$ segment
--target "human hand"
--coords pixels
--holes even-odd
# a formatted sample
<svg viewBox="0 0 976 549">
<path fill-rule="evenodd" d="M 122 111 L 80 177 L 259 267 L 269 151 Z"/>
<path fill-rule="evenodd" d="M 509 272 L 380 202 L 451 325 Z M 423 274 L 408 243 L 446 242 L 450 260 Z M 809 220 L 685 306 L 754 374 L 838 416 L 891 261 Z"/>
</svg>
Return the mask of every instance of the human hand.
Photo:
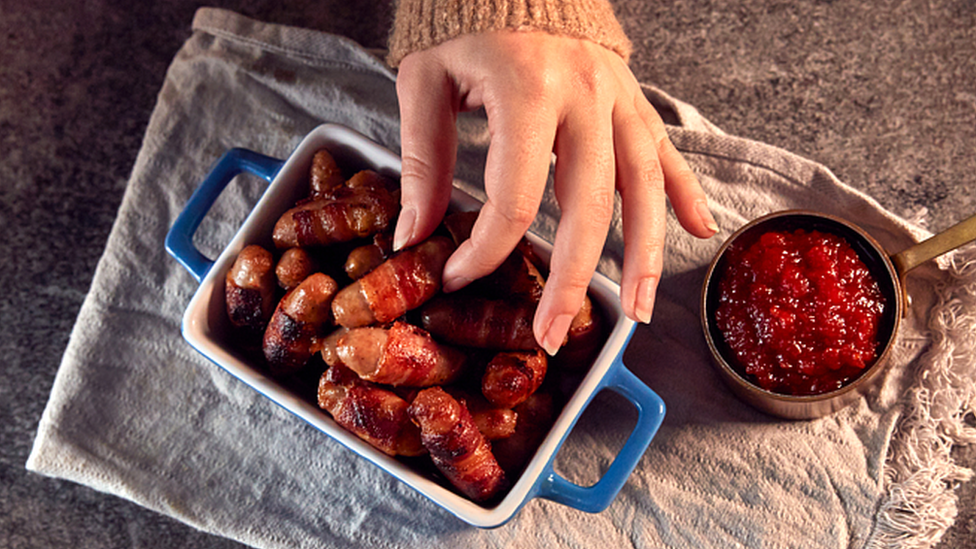
<svg viewBox="0 0 976 549">
<path fill-rule="evenodd" d="M 705 195 L 693 173 L 669 140 L 662 119 L 645 98 L 637 80 L 619 55 L 595 43 L 536 31 L 494 31 L 462 36 L 405 57 L 400 65 L 397 86 L 401 117 L 402 175 L 402 208 L 393 239 L 395 249 L 417 243 L 431 234 L 443 217 L 449 204 L 457 147 L 457 112 L 485 107 L 491 137 L 483 180 L 487 198 L 468 240 L 460 245 L 444 267 L 444 291 L 454 291 L 495 270 L 514 248 L 536 216 L 547 181 L 551 153 L 555 153 L 554 191 L 562 213 L 550 260 L 550 273 L 532 325 L 536 340 L 550 355 L 557 351 L 581 305 L 602 252 L 613 212 L 614 190 L 620 192 L 625 247 L 621 285 L 621 304 L 627 317 L 649 323 L 662 270 L 667 197 L 684 229 L 702 239 L 718 232 Z"/>
</svg>

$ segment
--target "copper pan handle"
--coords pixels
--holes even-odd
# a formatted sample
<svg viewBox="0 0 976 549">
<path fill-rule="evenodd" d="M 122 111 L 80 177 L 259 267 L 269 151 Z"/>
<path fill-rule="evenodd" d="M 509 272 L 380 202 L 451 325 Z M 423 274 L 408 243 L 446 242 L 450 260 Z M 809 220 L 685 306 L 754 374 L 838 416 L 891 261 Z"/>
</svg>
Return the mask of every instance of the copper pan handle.
<svg viewBox="0 0 976 549">
<path fill-rule="evenodd" d="M 891 259 L 901 278 L 907 273 L 921 264 L 962 246 L 976 239 L 976 215 L 974 215 L 935 235 L 930 238 L 912 246 L 895 255 Z"/>
</svg>

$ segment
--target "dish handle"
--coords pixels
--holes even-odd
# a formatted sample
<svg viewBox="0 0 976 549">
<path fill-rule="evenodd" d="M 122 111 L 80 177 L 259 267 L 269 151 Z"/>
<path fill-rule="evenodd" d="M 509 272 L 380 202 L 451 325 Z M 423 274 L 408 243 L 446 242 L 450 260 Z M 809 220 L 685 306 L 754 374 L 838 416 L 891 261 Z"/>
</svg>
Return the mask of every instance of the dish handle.
<svg viewBox="0 0 976 549">
<path fill-rule="evenodd" d="M 638 419 L 631 434 L 603 476 L 592 486 L 586 487 L 575 484 L 558 475 L 553 469 L 555 456 L 548 464 L 543 474 L 538 496 L 590 513 L 599 513 L 610 505 L 636 466 L 662 423 L 665 413 L 665 404 L 661 398 L 623 365 L 622 358 L 618 356 L 614 365 L 595 394 L 604 389 L 610 389 L 627 399 L 638 409 Z"/>
<path fill-rule="evenodd" d="M 282 160 L 263 155 L 247 149 L 235 148 L 228 151 L 218 160 L 204 180 L 193 194 L 167 234 L 165 244 L 166 251 L 186 268 L 197 281 L 201 282 L 213 264 L 213 261 L 200 252 L 193 243 L 193 236 L 202 221 L 218 197 L 230 181 L 238 174 L 248 172 L 264 179 L 270 183 L 284 164 Z"/>
</svg>

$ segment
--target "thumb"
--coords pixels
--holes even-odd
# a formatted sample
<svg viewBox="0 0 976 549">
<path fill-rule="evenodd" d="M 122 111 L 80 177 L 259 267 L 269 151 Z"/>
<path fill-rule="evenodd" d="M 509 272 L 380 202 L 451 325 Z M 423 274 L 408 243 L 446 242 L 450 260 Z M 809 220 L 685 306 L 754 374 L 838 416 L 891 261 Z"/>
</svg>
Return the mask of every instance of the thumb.
<svg viewBox="0 0 976 549">
<path fill-rule="evenodd" d="M 424 50 L 407 56 L 401 63 L 396 84 L 400 111 L 402 168 L 401 173 L 401 211 L 394 234 L 394 250 L 417 243 L 430 235 L 441 221 L 449 204 L 457 149 L 457 137 L 456 120 L 459 107 L 455 84 L 443 66 Z"/>
</svg>

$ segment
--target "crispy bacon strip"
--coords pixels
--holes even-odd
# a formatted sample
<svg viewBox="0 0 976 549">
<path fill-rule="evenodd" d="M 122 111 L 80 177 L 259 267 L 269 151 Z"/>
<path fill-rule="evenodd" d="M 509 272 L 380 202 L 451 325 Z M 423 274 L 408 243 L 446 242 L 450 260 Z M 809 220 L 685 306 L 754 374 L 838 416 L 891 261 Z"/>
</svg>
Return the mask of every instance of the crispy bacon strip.
<svg viewBox="0 0 976 549">
<path fill-rule="evenodd" d="M 488 500 L 501 492 L 507 485 L 505 475 L 492 453 L 491 446 L 476 426 L 466 406 L 452 397 L 440 387 L 432 387 L 419 392 L 408 408 L 408 413 L 421 430 L 421 439 L 435 465 L 456 488 L 473 500 L 480 502 Z"/>
<path fill-rule="evenodd" d="M 280 301 L 264 334 L 263 351 L 272 375 L 283 375 L 292 373 L 302 368 L 318 349 L 317 344 L 319 339 L 325 335 L 327 328 L 331 326 L 331 302 L 338 288 L 336 282 L 325 274 L 315 273 L 290 292 Z"/>
<path fill-rule="evenodd" d="M 451 383 L 457 379 L 464 370 L 467 358 L 463 351 L 436 343 L 428 333 L 418 327 L 405 322 L 397 321 L 388 329 L 377 327 L 362 327 L 351 329 L 338 340 L 335 351 L 342 363 L 354 371 L 364 380 L 395 386 L 424 387 Z"/>
<path fill-rule="evenodd" d="M 418 427 L 412 423 L 407 412 L 408 403 L 392 392 L 360 379 L 353 371 L 339 365 L 330 367 L 320 378 L 317 398 L 319 407 L 327 411 L 337 423 L 381 451 L 392 456 L 422 456 L 426 451 L 422 444 Z"/>
<path fill-rule="evenodd" d="M 535 351 L 525 351 L 503 352 L 496 354 L 489 363 L 482 378 L 482 392 L 486 399 L 494 405 L 501 408 L 512 408 L 523 402 L 539 388 L 545 377 L 547 369 L 547 355 L 539 349 Z"/>
<path fill-rule="evenodd" d="M 363 277 L 345 288 L 337 295 L 332 307 L 337 324 L 351 328 L 377 323 L 391 322 L 407 312 L 421 305 L 440 291 L 444 264 L 454 248 L 452 242 L 447 237 L 433 237 L 415 246 L 404 250 L 387 260 Z"/>
<path fill-rule="evenodd" d="M 533 350 L 538 348 L 532 329 L 532 322 L 536 307 L 536 303 L 526 300 L 494 300 L 468 295 L 451 294 L 438 297 L 425 304 L 421 312 L 421 326 L 438 339 L 458 346 L 506 350 Z"/>
</svg>

